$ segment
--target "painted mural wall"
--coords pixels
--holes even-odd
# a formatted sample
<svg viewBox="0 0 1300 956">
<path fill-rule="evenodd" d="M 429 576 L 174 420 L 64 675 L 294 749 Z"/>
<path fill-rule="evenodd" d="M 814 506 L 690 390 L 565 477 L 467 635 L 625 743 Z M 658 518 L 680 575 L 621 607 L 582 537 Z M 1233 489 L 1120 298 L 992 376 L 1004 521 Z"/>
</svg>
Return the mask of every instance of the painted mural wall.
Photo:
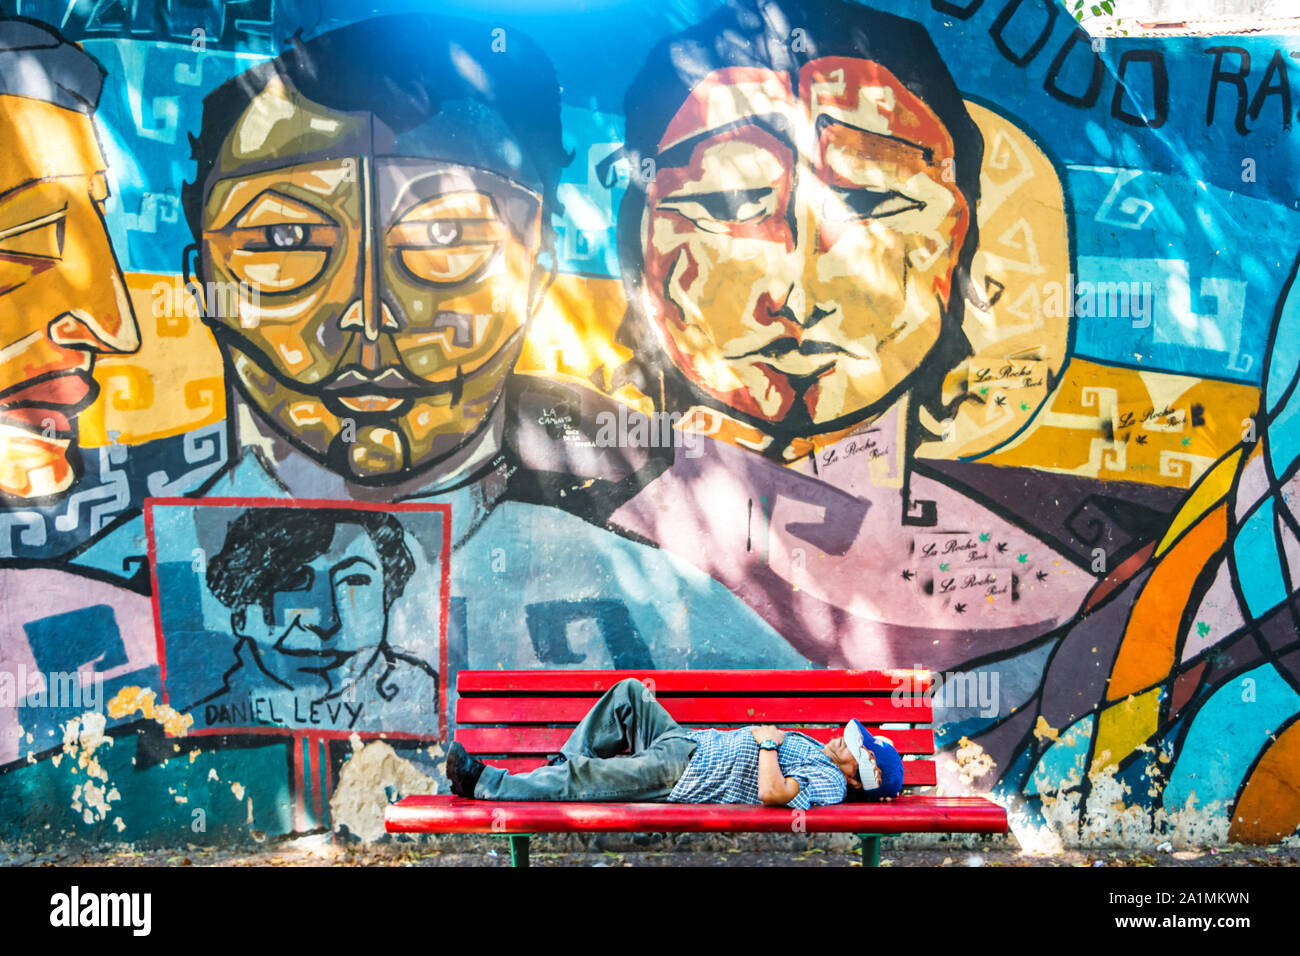
<svg viewBox="0 0 1300 956">
<path fill-rule="evenodd" d="M 0 25 L 0 840 L 231 841 L 326 828 L 375 840 L 387 801 L 437 788 L 461 668 L 932 668 L 942 676 L 935 698 L 943 790 L 993 794 L 1026 846 L 1094 840 L 1283 840 L 1300 822 L 1300 508 L 1300 289 L 1300 37 L 1090 41 L 1056 0 L 913 0 L 872 7 L 842 0 L 705 0 L 553 2 L 394 2 L 370 19 L 342 0 L 10 0 Z"/>
</svg>

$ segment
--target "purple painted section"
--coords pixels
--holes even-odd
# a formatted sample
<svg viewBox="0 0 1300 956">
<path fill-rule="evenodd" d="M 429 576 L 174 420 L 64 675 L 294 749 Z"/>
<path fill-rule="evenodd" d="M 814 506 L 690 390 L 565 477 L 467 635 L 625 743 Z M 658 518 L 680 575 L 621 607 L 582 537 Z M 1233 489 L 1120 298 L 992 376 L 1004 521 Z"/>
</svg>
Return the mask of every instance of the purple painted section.
<svg viewBox="0 0 1300 956">
<path fill-rule="evenodd" d="M 1105 551 L 1109 566 L 1115 567 L 1128 555 L 1149 541 L 1160 538 L 1188 493 L 1182 489 L 1144 485 L 1134 482 L 1116 482 L 1033 470 L 975 463 L 924 460 L 917 465 L 921 470 L 996 507 L 998 511 L 1038 533 L 1046 541 L 1090 567 L 1095 547 Z"/>
<path fill-rule="evenodd" d="M 613 515 L 612 524 L 660 545 L 724 583 L 814 662 L 834 667 L 926 666 L 941 669 L 1021 646 L 1073 617 L 1096 580 L 1068 559 L 974 501 L 934 480 L 916 476 L 912 484 L 912 498 L 934 503 L 938 523 L 924 528 L 903 525 L 902 483 L 890 461 L 840 453 L 815 476 L 783 468 L 744 450 L 706 440 L 697 458 L 679 456 L 671 468 Z M 887 449 L 893 436 L 876 436 Z"/>
<path fill-rule="evenodd" d="M 157 665 L 157 646 L 150 599 L 115 586 L 64 571 L 51 569 L 0 569 L 0 673 L 14 679 L 17 702 L 25 696 L 28 688 L 37 686 L 28 681 L 28 687 L 16 687 L 20 675 L 31 676 L 41 671 L 23 627 L 56 613 L 62 615 L 101 605 L 111 606 L 127 661 L 97 672 L 104 682 Z M 18 728 L 24 724 L 25 708 L 5 706 L 0 703 L 0 765 L 14 761 L 31 750 L 46 750 L 58 741 L 20 739 Z M 81 682 L 86 685 L 92 678 L 91 664 L 85 664 L 79 671 Z"/>
<path fill-rule="evenodd" d="M 1150 570 L 1144 570 L 1111 598 L 1072 626 L 1051 660 L 1044 677 L 1042 696 L 1042 714 L 1050 726 L 1058 729 L 1067 727 L 1092 710 L 1104 699 L 1113 664 L 1124 634 L 1133 601 L 1150 577 Z"/>
<path fill-rule="evenodd" d="M 1209 648 L 1223 641 L 1225 637 L 1245 626 L 1245 621 L 1233 587 L 1229 564 L 1220 559 L 1215 578 L 1205 595 L 1192 620 L 1192 625 L 1184 641 L 1181 657 L 1183 663 L 1191 660 Z M 1208 626 L 1203 634 L 1200 628 L 1201 624 Z"/>
</svg>

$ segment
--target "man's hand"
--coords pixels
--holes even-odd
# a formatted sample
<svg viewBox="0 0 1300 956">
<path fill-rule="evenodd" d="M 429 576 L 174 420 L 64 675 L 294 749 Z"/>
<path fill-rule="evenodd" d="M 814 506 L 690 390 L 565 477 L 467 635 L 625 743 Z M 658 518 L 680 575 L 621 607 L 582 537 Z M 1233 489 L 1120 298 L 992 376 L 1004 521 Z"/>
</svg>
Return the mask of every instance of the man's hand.
<svg viewBox="0 0 1300 956">
<path fill-rule="evenodd" d="M 769 739 L 774 741 L 778 746 L 782 744 L 786 733 L 773 725 L 761 725 L 750 728 L 756 742 L 761 744 L 762 740 Z"/>
</svg>

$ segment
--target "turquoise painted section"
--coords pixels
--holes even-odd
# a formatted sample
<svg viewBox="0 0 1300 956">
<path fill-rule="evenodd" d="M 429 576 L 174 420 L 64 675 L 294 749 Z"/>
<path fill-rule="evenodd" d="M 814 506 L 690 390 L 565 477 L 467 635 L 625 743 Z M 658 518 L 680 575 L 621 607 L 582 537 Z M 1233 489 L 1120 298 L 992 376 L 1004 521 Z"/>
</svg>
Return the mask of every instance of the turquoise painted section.
<svg viewBox="0 0 1300 956">
<path fill-rule="evenodd" d="M 1204 808 L 1219 801 L 1225 813 L 1231 810 L 1241 781 L 1258 756 L 1300 705 L 1300 695 L 1270 664 L 1244 673 L 1228 682 L 1203 704 L 1182 743 L 1179 760 L 1163 793 L 1162 802 L 1166 812 L 1184 810 L 1195 797 L 1194 807 Z"/>
<path fill-rule="evenodd" d="M 1300 367 L 1300 289 L 1293 284 L 1282 305 L 1277 325 L 1278 333 L 1272 352 L 1266 392 L 1266 408 L 1275 414 L 1287 396 L 1295 381 Z M 1293 460 L 1295 456 L 1291 455 L 1288 460 Z"/>
<path fill-rule="evenodd" d="M 1241 573 L 1241 587 L 1248 607 L 1252 614 L 1260 616 L 1286 599 L 1287 593 L 1278 559 L 1278 548 L 1275 535 L 1275 509 L 1273 500 L 1269 499 L 1261 503 L 1240 528 L 1234 546 L 1238 568 Z M 1261 556 L 1268 556 L 1271 560 L 1260 561 Z"/>
<path fill-rule="evenodd" d="M 78 763 L 79 754 L 61 755 L 60 766 L 47 756 L 20 772 L 0 773 L 0 804 L 7 808 L 0 818 L 0 840 L 48 846 L 80 842 L 108 843 L 123 840 L 161 845 L 249 843 L 255 835 L 294 832 L 294 799 L 285 770 L 291 757 L 284 743 L 272 741 L 239 750 L 201 750 L 190 760 L 191 745 L 147 767 L 136 765 L 146 761 L 133 736 L 123 736 L 97 747 L 92 755 L 104 772 L 100 777 L 69 773 L 69 765 Z M 108 803 L 109 813 L 98 812 L 86 794 L 86 784 L 92 781 L 121 796 Z M 161 744 L 163 752 L 171 751 L 171 744 Z"/>
<path fill-rule="evenodd" d="M 1090 748 L 1095 718 L 1090 716 L 1070 726 L 1060 733 L 1059 739 L 1051 744 L 1038 762 L 1023 789 L 1024 794 L 1033 796 L 1056 795 L 1059 791 L 1076 788 L 1083 780 Z"/>
</svg>

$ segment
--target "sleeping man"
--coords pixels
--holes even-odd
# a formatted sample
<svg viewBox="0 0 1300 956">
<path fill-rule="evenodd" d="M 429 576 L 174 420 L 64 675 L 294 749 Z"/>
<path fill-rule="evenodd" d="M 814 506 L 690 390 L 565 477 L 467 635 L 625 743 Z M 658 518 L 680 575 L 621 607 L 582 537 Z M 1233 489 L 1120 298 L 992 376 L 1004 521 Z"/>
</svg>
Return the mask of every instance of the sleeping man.
<svg viewBox="0 0 1300 956">
<path fill-rule="evenodd" d="M 678 725 L 642 682 L 630 677 L 612 686 L 594 705 L 548 765 L 526 773 L 511 774 L 470 757 L 458 741 L 450 746 L 445 770 L 455 795 L 487 800 L 555 801 L 659 801 L 689 803 L 743 803 L 804 809 L 843 802 L 849 795 L 889 799 L 900 793 L 903 776 L 902 760 L 887 738 L 874 738 L 858 719 L 848 721 L 843 734 L 822 745 L 802 733 L 762 725 L 729 731 L 687 729 Z"/>
</svg>

